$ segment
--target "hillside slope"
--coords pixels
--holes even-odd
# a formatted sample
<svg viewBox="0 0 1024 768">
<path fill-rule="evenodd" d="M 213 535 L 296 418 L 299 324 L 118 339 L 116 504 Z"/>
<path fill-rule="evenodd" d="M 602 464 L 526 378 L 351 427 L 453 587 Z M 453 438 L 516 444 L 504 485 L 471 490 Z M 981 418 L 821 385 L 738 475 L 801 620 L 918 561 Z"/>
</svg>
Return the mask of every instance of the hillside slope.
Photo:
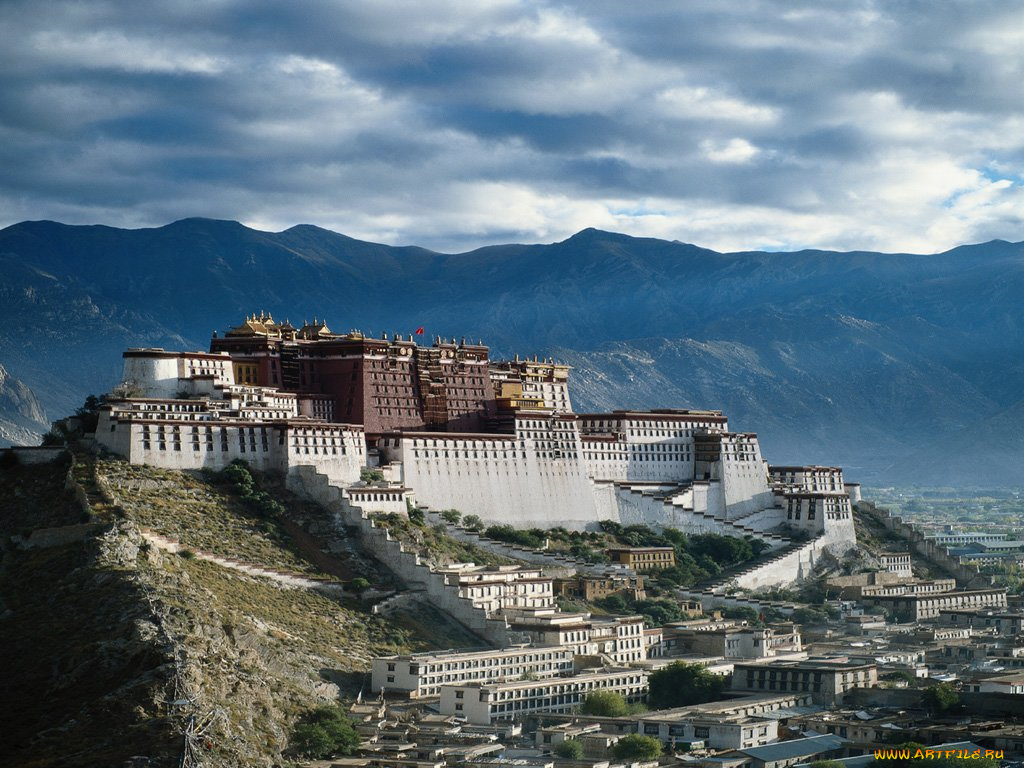
<svg viewBox="0 0 1024 768">
<path fill-rule="evenodd" d="M 375 617 L 357 599 L 304 588 L 290 589 L 272 579 L 249 576 L 200 556 L 206 546 L 236 559 L 295 574 L 366 575 L 383 587 L 389 584 L 376 563 L 363 559 L 356 546 L 331 534 L 337 552 L 314 564 L 281 522 L 256 514 L 231 486 L 186 474 L 132 467 L 121 461 L 78 458 L 72 469 L 66 457 L 56 464 L 25 466 L 6 460 L 0 474 L 3 511 L 0 626 L 6 655 L 19 663 L 7 666 L 0 706 L 0 765 L 120 765 L 130 755 L 149 755 L 157 766 L 176 766 L 190 716 L 206 728 L 193 741 L 214 766 L 268 766 L 280 763 L 290 725 L 300 713 L 320 703 L 358 694 L 374 655 L 475 642 L 464 631 L 433 614 L 429 621 L 412 614 L 402 627 L 393 620 Z M 320 509 L 275 492 L 304 530 L 327 531 Z M 179 536 L 187 550 L 178 555 L 153 544 L 155 532 Z M 70 469 L 72 489 L 64 488 Z"/>
</svg>

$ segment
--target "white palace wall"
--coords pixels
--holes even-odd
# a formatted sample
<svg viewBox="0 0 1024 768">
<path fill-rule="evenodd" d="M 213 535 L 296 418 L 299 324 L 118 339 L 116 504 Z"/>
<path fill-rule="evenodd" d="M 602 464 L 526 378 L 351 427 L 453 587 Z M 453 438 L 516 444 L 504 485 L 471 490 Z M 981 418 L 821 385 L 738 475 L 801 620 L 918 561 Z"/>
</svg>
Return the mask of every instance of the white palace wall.
<svg viewBox="0 0 1024 768">
<path fill-rule="evenodd" d="M 234 385 L 234 377 L 231 359 L 227 354 L 166 352 L 158 350 L 132 350 L 126 353 L 121 384 L 130 386 L 140 397 L 159 398 L 172 398 L 181 390 L 193 391 L 198 386 L 211 391 L 215 387 L 228 387 Z"/>
<path fill-rule="evenodd" d="M 774 507 L 774 499 L 768 480 L 768 468 L 761 456 L 758 439 L 752 435 L 728 435 L 722 439 L 722 453 L 719 468 L 723 491 L 724 515 L 731 519 L 760 510 Z"/>
<path fill-rule="evenodd" d="M 341 425 L 270 423 L 245 424 L 204 418 L 198 403 L 180 401 L 172 407 L 198 409 L 172 412 L 119 412 L 116 408 L 100 410 L 96 436 L 99 445 L 128 459 L 130 463 L 182 470 L 222 469 L 235 460 L 243 460 L 256 470 L 287 472 L 298 466 L 312 466 L 338 484 L 347 485 L 359 480 L 361 468 L 366 464 L 365 442 L 361 428 Z"/>
<path fill-rule="evenodd" d="M 580 530 L 599 521 L 590 482 L 577 459 L 569 457 L 547 458 L 531 439 L 494 439 L 490 436 L 480 437 L 438 435 L 430 437 L 403 438 L 399 451 L 403 471 L 402 484 L 415 490 L 417 500 L 435 509 L 455 508 L 467 514 L 475 514 L 488 523 L 508 523 L 518 527 L 547 527 L 555 524 Z"/>
</svg>

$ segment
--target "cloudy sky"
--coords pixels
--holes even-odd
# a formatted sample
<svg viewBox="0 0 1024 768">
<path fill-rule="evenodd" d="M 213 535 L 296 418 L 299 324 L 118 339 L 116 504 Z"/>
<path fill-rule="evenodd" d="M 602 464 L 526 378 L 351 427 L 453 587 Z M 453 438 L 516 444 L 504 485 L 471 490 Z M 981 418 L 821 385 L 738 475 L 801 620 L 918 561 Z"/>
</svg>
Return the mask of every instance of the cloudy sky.
<svg viewBox="0 0 1024 768">
<path fill-rule="evenodd" d="M 186 216 L 229 218 L 272 231 L 307 222 L 369 240 L 458 251 L 490 242 L 555 242 L 587 226 L 691 242 L 721 250 L 825 248 L 929 252 L 993 238 L 1024 239 L 1024 4 L 1014 1 L 845 2 L 724 0 L 650 1 L 408 0 L 327 1 L 169 0 L 153 4 L 112 0 L 4 0 L 0 5 L 0 226 L 31 218 L 125 226 L 158 226 Z"/>
</svg>

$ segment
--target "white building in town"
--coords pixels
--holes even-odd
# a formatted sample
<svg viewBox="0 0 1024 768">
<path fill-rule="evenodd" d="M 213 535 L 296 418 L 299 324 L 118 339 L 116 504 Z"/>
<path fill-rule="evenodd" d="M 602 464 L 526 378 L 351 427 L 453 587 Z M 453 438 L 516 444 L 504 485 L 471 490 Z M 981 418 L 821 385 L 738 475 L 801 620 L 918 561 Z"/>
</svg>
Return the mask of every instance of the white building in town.
<svg viewBox="0 0 1024 768">
<path fill-rule="evenodd" d="M 647 673 L 641 669 L 619 668 L 606 668 L 600 670 L 583 672 L 574 676 L 504 682 L 451 684 L 442 686 L 440 693 L 440 713 L 464 717 L 472 724 L 489 724 L 496 720 L 507 720 L 537 712 L 568 712 L 578 707 L 589 694 L 596 691 L 612 691 L 620 694 L 629 702 L 641 701 L 647 692 Z"/>
<path fill-rule="evenodd" d="M 391 656 L 374 659 L 372 667 L 372 691 L 402 692 L 413 698 L 438 695 L 442 686 L 474 682 L 485 683 L 510 681 L 527 678 L 544 679 L 573 672 L 574 648 L 554 646 L 527 646 L 523 645 L 497 650 L 432 652 Z"/>
</svg>

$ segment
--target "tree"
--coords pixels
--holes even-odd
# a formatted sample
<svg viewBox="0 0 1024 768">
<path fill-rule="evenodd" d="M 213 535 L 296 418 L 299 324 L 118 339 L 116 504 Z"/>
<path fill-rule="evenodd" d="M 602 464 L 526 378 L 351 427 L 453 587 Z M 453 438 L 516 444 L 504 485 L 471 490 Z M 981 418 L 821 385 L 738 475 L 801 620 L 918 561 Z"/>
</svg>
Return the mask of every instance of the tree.
<svg viewBox="0 0 1024 768">
<path fill-rule="evenodd" d="M 819 608 L 807 606 L 798 608 L 794 610 L 791 617 L 794 622 L 798 624 L 805 625 L 821 624 L 827 622 L 829 618 L 828 614 L 823 608 Z"/>
<path fill-rule="evenodd" d="M 483 528 L 483 521 L 479 516 L 471 514 L 464 517 L 463 522 L 464 527 L 470 530 L 479 531 Z"/>
<path fill-rule="evenodd" d="M 599 716 L 616 717 L 626 715 L 629 710 L 628 705 L 624 697 L 618 692 L 598 690 L 588 695 L 582 703 L 579 711 L 583 714 Z"/>
<path fill-rule="evenodd" d="M 708 672 L 703 666 L 681 662 L 675 662 L 670 665 L 652 673 L 649 678 L 649 703 L 654 709 L 670 708 L 714 701 L 719 699 L 725 686 L 725 677 Z"/>
<path fill-rule="evenodd" d="M 356 577 L 350 582 L 350 586 L 354 591 L 361 592 L 370 588 L 371 584 L 365 577 Z"/>
<path fill-rule="evenodd" d="M 360 738 L 354 729 L 345 711 L 338 705 L 320 707 L 304 714 L 292 730 L 291 746 L 300 754 L 320 758 L 352 754 L 360 743 Z"/>
<path fill-rule="evenodd" d="M 951 683 L 945 682 L 930 687 L 924 690 L 921 696 L 922 702 L 930 711 L 938 713 L 945 712 L 959 704 L 959 696 L 955 687 Z"/>
<path fill-rule="evenodd" d="M 560 743 L 554 747 L 553 751 L 556 756 L 567 759 L 578 760 L 583 757 L 583 746 L 580 741 L 573 739 L 569 739 Z"/>
<path fill-rule="evenodd" d="M 656 760 L 662 754 L 662 744 L 658 739 L 640 734 L 629 734 L 620 739 L 613 747 L 613 755 L 617 760 L 636 761 L 645 761 Z"/>
<path fill-rule="evenodd" d="M 621 594 L 612 594 L 595 600 L 595 603 L 601 608 L 613 614 L 624 615 L 630 611 L 630 606 Z"/>
<path fill-rule="evenodd" d="M 48 432 L 44 434 L 41 442 L 41 446 L 46 447 L 57 447 L 66 445 L 67 441 L 67 436 L 54 426 Z"/>
<path fill-rule="evenodd" d="M 441 518 L 454 525 L 457 525 L 462 517 L 460 511 L 453 509 L 442 510 L 440 514 Z"/>
</svg>

